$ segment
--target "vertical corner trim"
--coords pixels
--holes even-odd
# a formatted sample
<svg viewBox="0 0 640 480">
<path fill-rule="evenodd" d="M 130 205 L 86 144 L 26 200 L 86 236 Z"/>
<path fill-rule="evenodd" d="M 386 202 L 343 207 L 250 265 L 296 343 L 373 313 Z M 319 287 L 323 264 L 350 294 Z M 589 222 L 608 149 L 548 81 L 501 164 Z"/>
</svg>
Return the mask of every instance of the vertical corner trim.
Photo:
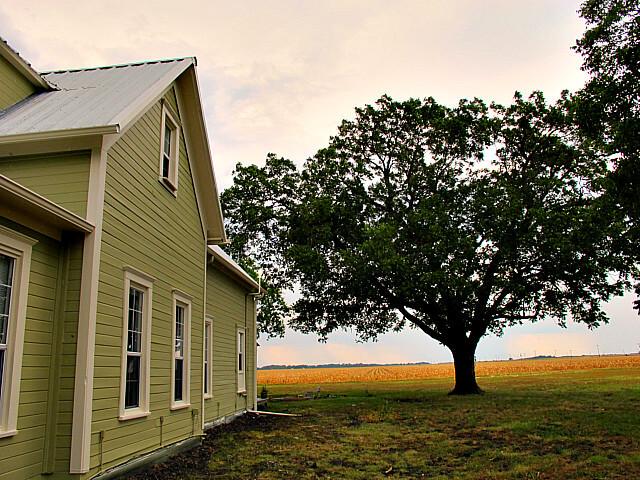
<svg viewBox="0 0 640 480">
<path fill-rule="evenodd" d="M 94 369 L 95 339 L 97 312 L 97 302 L 103 214 L 106 172 L 107 152 L 105 148 L 91 150 L 91 154 L 87 209 L 87 220 L 95 225 L 95 230 L 85 236 L 82 264 L 76 359 L 71 443 L 70 474 L 87 473 L 90 468 L 90 455 Z"/>
</svg>

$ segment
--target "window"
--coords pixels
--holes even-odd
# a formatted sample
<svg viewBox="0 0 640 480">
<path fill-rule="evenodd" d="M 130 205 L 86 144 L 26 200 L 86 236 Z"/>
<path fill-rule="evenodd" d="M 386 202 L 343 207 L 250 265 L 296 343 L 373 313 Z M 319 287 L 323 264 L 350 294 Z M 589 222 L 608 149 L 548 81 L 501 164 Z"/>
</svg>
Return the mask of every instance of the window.
<svg viewBox="0 0 640 480">
<path fill-rule="evenodd" d="M 246 349 L 245 342 L 245 328 L 239 328 L 237 332 L 237 361 L 238 383 L 238 393 L 242 393 L 246 392 L 245 369 L 246 365 L 245 350 Z"/>
<path fill-rule="evenodd" d="M 166 102 L 163 102 L 162 111 L 161 134 L 161 146 L 159 170 L 159 180 L 172 194 L 177 195 L 178 183 L 178 168 L 180 128 L 176 119 L 177 117 Z"/>
<path fill-rule="evenodd" d="M 22 359 L 22 353 L 25 325 L 31 254 L 32 247 L 37 241 L 1 226 L 0 227 L 0 438 L 17 434 L 17 415 Z"/>
<path fill-rule="evenodd" d="M 142 351 L 143 311 L 145 292 L 131 285 L 129 292 L 128 332 L 127 337 L 127 351 L 125 385 L 125 409 L 140 407 L 140 376 Z"/>
<path fill-rule="evenodd" d="M 11 301 L 11 296 L 13 284 L 13 271 L 15 259 L 6 255 L 0 254 L 0 399 L 2 396 L 2 383 L 7 346 L 7 337 L 9 322 L 9 309 Z"/>
<path fill-rule="evenodd" d="M 205 320 L 204 338 L 203 367 L 203 391 L 205 398 L 211 398 L 212 394 L 212 352 L 212 343 L 213 321 L 212 317 L 207 317 Z"/>
<path fill-rule="evenodd" d="M 150 371 L 150 352 L 152 297 L 152 286 L 155 279 L 130 267 L 124 267 L 124 302 L 121 388 L 119 418 L 123 420 L 149 415 Z"/>
<path fill-rule="evenodd" d="M 189 395 L 190 385 L 190 328 L 191 306 L 192 297 L 175 289 L 173 292 L 173 310 L 174 314 L 173 323 L 173 335 L 172 376 L 171 380 L 172 388 L 171 408 L 174 409 L 187 407 L 190 403 Z"/>
</svg>

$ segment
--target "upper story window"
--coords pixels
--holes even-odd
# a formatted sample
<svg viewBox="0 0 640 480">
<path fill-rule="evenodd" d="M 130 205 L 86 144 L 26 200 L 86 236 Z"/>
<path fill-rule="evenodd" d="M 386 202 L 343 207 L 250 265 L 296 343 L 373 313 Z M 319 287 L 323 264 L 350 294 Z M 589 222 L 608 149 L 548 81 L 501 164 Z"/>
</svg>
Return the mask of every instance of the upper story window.
<svg viewBox="0 0 640 480">
<path fill-rule="evenodd" d="M 149 415 L 150 377 L 150 356 L 152 288 L 155 279 L 130 267 L 125 267 L 124 310 L 121 387 L 119 414 L 121 420 Z"/>
<path fill-rule="evenodd" d="M 23 344 L 26 318 L 27 299 L 32 247 L 36 241 L 21 234 L 0 226 L 0 438 L 17 434 L 17 415 L 21 373 Z"/>
<path fill-rule="evenodd" d="M 162 106 L 161 139 L 161 147 L 159 167 L 159 180 L 172 194 L 177 195 L 178 185 L 179 142 L 180 134 L 180 128 L 177 119 L 178 118 L 167 103 L 163 101 Z"/>
</svg>

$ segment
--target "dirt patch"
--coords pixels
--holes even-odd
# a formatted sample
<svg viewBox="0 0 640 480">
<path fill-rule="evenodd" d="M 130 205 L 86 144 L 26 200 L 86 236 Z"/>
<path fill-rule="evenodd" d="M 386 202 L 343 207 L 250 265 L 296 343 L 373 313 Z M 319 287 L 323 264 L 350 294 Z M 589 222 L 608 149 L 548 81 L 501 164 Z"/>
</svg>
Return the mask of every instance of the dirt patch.
<svg viewBox="0 0 640 480">
<path fill-rule="evenodd" d="M 172 457 L 162 463 L 149 466 L 144 470 L 135 474 L 124 477 L 128 480 L 176 480 L 192 477 L 208 477 L 210 473 L 209 462 L 216 451 L 215 444 L 219 437 L 239 432 L 243 432 L 249 429 L 259 429 L 263 432 L 267 432 L 279 427 L 287 418 L 247 414 L 230 423 L 218 426 L 208 431 L 202 445 Z"/>
</svg>

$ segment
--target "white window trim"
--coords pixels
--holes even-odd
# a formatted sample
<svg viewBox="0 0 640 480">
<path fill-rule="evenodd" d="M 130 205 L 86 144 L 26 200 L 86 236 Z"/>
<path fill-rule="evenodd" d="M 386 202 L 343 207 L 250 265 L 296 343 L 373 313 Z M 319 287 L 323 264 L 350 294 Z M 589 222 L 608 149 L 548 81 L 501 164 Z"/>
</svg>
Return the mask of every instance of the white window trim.
<svg viewBox="0 0 640 480">
<path fill-rule="evenodd" d="M 120 386 L 119 413 L 119 420 L 126 420 L 148 416 L 150 412 L 149 408 L 150 400 L 150 353 L 152 318 L 152 289 L 155 278 L 148 275 L 132 267 L 126 266 L 124 271 L 123 316 L 123 325 Z M 127 349 L 129 303 L 130 289 L 133 286 L 139 288 L 144 294 L 142 337 L 140 371 L 140 406 L 136 408 L 125 408 Z"/>
<path fill-rule="evenodd" d="M 175 196 L 177 196 L 178 188 L 179 145 L 180 141 L 180 125 L 177 120 L 177 116 L 166 102 L 162 101 L 162 108 L 161 132 L 160 141 L 159 170 L 159 182 Z M 171 132 L 171 140 L 169 170 L 169 178 L 163 175 L 164 152 L 165 132 L 167 123 Z"/>
<path fill-rule="evenodd" d="M 213 317 L 206 314 L 203 333 L 203 393 L 205 399 L 209 399 L 213 398 L 213 386 L 212 382 L 213 378 L 212 372 L 213 354 Z M 209 327 L 209 333 L 208 342 L 204 341 L 207 337 L 205 332 L 208 325 Z M 205 393 L 204 390 L 205 378 L 206 378 L 209 391 Z M 207 360 L 208 362 L 205 368 L 204 362 L 205 354 L 207 354 Z"/>
<path fill-rule="evenodd" d="M 246 329 L 238 326 L 236 337 L 236 356 L 237 378 L 237 393 L 241 394 L 246 392 L 246 344 Z M 239 356 L 240 354 L 241 340 L 242 339 L 242 363 L 241 365 Z"/>
<path fill-rule="evenodd" d="M 0 225 L 0 253 L 14 258 L 14 268 L 8 326 L 7 350 L 5 354 L 4 383 L 2 394 L 0 412 L 0 438 L 11 436 L 18 433 L 17 424 L 23 347 L 26 316 L 32 247 L 38 242 L 31 238 Z"/>
<path fill-rule="evenodd" d="M 170 394 L 171 402 L 170 409 L 175 410 L 190 407 L 190 363 L 191 341 L 191 314 L 193 297 L 179 290 L 173 289 L 172 314 L 171 370 L 171 383 Z M 185 308 L 184 321 L 183 369 L 183 399 L 180 401 L 175 401 L 174 396 L 175 374 L 175 347 L 176 333 L 175 314 L 178 303 Z"/>
</svg>

